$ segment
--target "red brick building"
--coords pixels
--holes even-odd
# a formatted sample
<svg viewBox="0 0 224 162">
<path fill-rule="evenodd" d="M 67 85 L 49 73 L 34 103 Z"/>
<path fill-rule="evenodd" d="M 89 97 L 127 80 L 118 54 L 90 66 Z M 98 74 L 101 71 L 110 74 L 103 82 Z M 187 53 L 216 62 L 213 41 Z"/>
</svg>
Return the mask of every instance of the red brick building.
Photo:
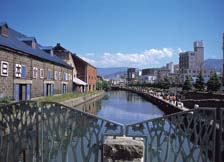
<svg viewBox="0 0 224 162">
<path fill-rule="evenodd" d="M 96 68 L 92 65 L 85 61 L 81 58 L 74 54 L 72 55 L 75 65 L 76 65 L 77 73 L 77 77 L 87 83 L 86 91 L 91 91 L 96 90 L 96 85 L 97 77 Z"/>
</svg>

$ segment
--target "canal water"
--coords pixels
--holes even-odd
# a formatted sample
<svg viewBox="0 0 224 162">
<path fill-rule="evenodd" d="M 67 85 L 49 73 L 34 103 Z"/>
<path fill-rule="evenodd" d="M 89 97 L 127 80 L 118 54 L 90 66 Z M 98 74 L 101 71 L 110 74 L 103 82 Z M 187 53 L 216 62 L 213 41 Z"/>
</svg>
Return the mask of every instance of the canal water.
<svg viewBox="0 0 224 162">
<path fill-rule="evenodd" d="M 164 115 L 164 112 L 160 110 L 157 106 L 145 100 L 145 99 L 138 95 L 134 93 L 126 91 L 108 91 L 104 97 L 81 105 L 75 108 L 77 108 L 83 110 L 83 111 L 91 113 L 100 117 L 114 121 L 123 124 L 130 124 L 162 116 Z"/>
</svg>

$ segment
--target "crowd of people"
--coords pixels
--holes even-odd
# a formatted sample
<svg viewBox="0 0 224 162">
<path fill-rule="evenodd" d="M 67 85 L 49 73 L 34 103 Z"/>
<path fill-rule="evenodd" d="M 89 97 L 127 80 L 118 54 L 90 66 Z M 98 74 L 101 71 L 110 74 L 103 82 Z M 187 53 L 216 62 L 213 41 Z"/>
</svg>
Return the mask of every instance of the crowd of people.
<svg viewBox="0 0 224 162">
<path fill-rule="evenodd" d="M 184 108 L 184 106 L 182 102 L 181 101 L 181 96 L 177 94 L 172 93 L 172 92 L 161 90 L 157 90 L 149 88 L 135 87 L 127 87 L 130 88 L 133 90 L 140 92 L 146 93 L 153 96 L 158 98 L 162 100 L 164 100 L 169 103 L 174 105 L 175 106 L 182 108 Z"/>
</svg>

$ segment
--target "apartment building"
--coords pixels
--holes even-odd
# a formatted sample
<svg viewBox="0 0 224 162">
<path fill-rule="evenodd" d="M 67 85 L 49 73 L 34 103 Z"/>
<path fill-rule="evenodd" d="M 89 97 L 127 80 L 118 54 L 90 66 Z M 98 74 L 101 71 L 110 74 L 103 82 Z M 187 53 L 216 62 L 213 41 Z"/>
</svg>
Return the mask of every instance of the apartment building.
<svg viewBox="0 0 224 162">
<path fill-rule="evenodd" d="M 209 79 L 212 72 L 209 70 L 204 70 L 203 63 L 204 65 L 204 50 L 203 41 L 195 41 L 193 45 L 194 47 L 194 51 L 189 51 L 183 52 L 179 54 L 179 62 L 180 80 L 182 84 L 186 79 L 188 75 L 190 77 L 194 80 L 192 81 L 195 81 L 201 71 L 207 81 Z"/>
</svg>

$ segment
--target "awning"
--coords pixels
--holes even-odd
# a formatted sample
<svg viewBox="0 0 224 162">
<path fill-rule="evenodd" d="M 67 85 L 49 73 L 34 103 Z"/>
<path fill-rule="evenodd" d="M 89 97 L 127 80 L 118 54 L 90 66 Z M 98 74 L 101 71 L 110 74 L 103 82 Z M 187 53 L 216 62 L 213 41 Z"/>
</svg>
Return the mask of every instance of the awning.
<svg viewBox="0 0 224 162">
<path fill-rule="evenodd" d="M 86 85 L 88 84 L 76 77 L 73 78 L 73 83 L 74 83 L 78 85 Z"/>
</svg>

